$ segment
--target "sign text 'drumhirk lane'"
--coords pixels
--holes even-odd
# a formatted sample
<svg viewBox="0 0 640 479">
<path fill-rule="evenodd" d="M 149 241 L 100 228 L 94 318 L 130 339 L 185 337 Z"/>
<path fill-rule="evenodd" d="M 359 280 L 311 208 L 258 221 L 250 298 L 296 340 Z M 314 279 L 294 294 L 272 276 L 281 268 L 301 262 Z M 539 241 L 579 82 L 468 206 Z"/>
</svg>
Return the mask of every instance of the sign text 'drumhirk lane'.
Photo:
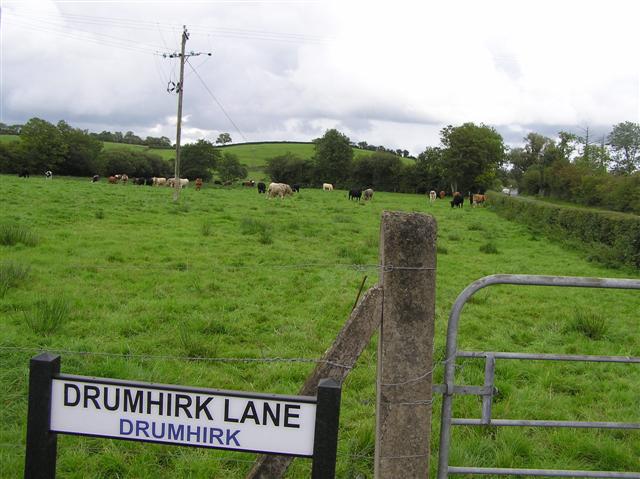
<svg viewBox="0 0 640 479">
<path fill-rule="evenodd" d="M 52 386 L 51 431 L 145 441 L 219 448 L 312 456 L 315 424 L 315 404 L 279 396 L 235 393 L 231 395 L 216 391 L 193 391 L 142 383 L 105 383 L 82 380 L 54 379 Z"/>
</svg>

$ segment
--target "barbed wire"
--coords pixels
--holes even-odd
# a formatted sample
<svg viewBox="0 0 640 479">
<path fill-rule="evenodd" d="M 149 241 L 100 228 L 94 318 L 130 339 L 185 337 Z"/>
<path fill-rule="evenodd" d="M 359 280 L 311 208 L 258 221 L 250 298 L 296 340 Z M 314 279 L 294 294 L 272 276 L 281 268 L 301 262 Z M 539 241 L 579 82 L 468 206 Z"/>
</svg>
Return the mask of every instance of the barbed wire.
<svg viewBox="0 0 640 479">
<path fill-rule="evenodd" d="M 381 383 L 380 386 L 389 386 L 391 387 L 396 386 L 400 386 L 408 384 L 413 382 L 417 382 L 433 374 L 433 373 L 437 368 L 446 364 L 452 360 L 454 360 L 457 358 L 457 354 L 453 353 L 455 354 L 444 360 L 439 362 L 428 371 L 414 378 L 409 379 L 404 381 L 393 383 Z"/>
<path fill-rule="evenodd" d="M 414 266 L 395 266 L 391 264 L 341 263 L 320 263 L 266 264 L 262 263 L 248 264 L 211 264 L 203 266 L 195 265 L 187 261 L 167 264 L 156 264 L 134 265 L 116 261 L 111 264 L 77 263 L 68 263 L 57 266 L 61 268 L 85 269 L 89 270 L 94 269 L 111 269 L 116 270 L 125 269 L 170 271 L 174 270 L 179 272 L 194 271 L 223 270 L 251 269 L 255 270 L 260 269 L 298 269 L 302 270 L 309 269 L 352 269 L 356 271 L 360 271 L 379 270 L 384 272 L 403 271 L 435 271 L 436 267 Z M 35 265 L 31 265 L 34 269 L 45 265 L 40 264 Z M 17 261 L 15 260 L 4 260 L 7 261 Z"/>
<path fill-rule="evenodd" d="M 117 353 L 94 351 L 88 351 L 70 350 L 58 348 L 54 348 L 11 346 L 0 346 L 0 351 L 25 352 L 57 353 L 61 354 L 91 356 L 111 357 L 127 359 L 196 361 L 208 362 L 231 363 L 302 363 L 325 364 L 335 367 L 351 370 L 355 367 L 321 359 L 303 358 L 266 357 L 260 358 L 222 357 L 180 356 L 172 355 L 162 355 Z"/>
</svg>

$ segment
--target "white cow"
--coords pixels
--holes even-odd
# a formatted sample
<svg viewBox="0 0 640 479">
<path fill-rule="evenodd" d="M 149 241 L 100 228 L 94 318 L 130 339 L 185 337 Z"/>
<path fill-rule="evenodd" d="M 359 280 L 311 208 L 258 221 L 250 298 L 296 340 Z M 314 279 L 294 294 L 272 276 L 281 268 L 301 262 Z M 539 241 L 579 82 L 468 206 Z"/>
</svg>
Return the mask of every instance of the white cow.
<svg viewBox="0 0 640 479">
<path fill-rule="evenodd" d="M 322 187 L 323 191 L 333 191 L 333 185 L 329 183 L 323 183 Z"/>
<path fill-rule="evenodd" d="M 270 183 L 267 189 L 267 198 L 273 198 L 278 197 L 283 198 L 288 195 L 292 195 L 292 188 L 288 184 L 280 183 Z"/>
<path fill-rule="evenodd" d="M 437 195 L 435 191 L 433 190 L 432 189 L 429 193 L 429 199 L 430 203 L 434 203 L 436 201 Z"/>
</svg>

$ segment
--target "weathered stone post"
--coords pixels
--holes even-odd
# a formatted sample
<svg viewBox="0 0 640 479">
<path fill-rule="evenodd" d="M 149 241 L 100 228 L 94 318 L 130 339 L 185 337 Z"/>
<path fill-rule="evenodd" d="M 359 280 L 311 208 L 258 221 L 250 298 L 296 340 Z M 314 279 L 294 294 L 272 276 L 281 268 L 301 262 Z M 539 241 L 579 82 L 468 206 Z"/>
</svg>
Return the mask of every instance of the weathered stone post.
<svg viewBox="0 0 640 479">
<path fill-rule="evenodd" d="M 380 236 L 380 253 L 381 265 L 380 284 L 383 291 L 383 309 L 378 350 L 375 465 L 375 479 L 402 479 L 428 478 L 431 428 L 431 397 L 433 360 L 432 356 L 435 320 L 436 245 L 437 224 L 433 217 L 416 213 L 383 212 Z"/>
</svg>

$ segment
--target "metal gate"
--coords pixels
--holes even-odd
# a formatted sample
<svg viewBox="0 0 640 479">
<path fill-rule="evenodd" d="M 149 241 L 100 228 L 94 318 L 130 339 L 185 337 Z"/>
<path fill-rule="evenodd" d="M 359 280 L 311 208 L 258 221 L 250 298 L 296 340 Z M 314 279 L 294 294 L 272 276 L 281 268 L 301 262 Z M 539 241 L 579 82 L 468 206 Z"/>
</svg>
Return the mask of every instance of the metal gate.
<svg viewBox="0 0 640 479">
<path fill-rule="evenodd" d="M 640 423 L 595 422 L 492 419 L 491 414 L 494 385 L 495 361 L 499 359 L 510 360 L 583 361 L 589 362 L 640 363 L 640 357 L 567 355 L 494 352 L 481 352 L 459 351 L 457 347 L 458 324 L 461 312 L 468 299 L 479 290 L 490 285 L 501 284 L 624 289 L 640 289 L 640 280 L 596 278 L 521 275 L 489 275 L 469 285 L 457 298 L 452 308 L 448 323 L 444 386 L 434 386 L 434 391 L 443 393 L 443 397 L 438 472 L 438 479 L 445 479 L 451 474 L 523 475 L 532 476 L 565 477 L 640 478 L 640 472 L 590 471 L 536 469 L 492 468 L 449 466 L 449 453 L 452 426 L 461 425 L 591 428 L 608 429 L 633 429 L 640 430 Z M 485 381 L 483 386 L 461 386 L 455 384 L 456 359 L 460 357 L 469 358 L 485 358 Z M 473 394 L 482 396 L 482 417 L 478 419 L 452 418 L 453 400 L 455 394 Z"/>
</svg>

